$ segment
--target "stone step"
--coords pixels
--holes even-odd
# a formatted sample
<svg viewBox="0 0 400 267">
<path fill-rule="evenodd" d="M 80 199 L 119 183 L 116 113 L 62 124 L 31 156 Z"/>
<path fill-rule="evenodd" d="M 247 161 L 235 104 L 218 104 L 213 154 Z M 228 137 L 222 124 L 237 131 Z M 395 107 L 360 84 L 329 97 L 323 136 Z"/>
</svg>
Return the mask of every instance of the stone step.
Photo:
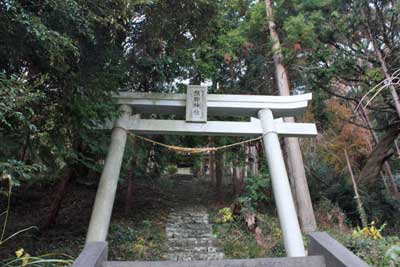
<svg viewBox="0 0 400 267">
<path fill-rule="evenodd" d="M 206 238 L 180 238 L 182 239 L 176 238 L 177 239 L 170 238 L 172 239 L 168 239 L 168 244 L 171 246 L 177 247 L 182 246 L 192 247 L 195 246 L 216 246 L 216 242 L 217 243 L 214 239 Z"/>
<path fill-rule="evenodd" d="M 172 246 L 168 248 L 169 252 L 179 253 L 180 252 L 191 252 L 195 253 L 199 252 L 204 253 L 211 253 L 222 252 L 217 247 L 211 246 L 202 246 L 184 247 L 181 246 L 175 247 Z"/>
<path fill-rule="evenodd" d="M 200 218 L 199 216 L 198 218 L 191 216 L 186 216 L 185 214 L 185 217 L 176 217 L 171 216 L 167 221 L 167 223 L 172 224 L 178 224 L 191 223 L 196 224 L 194 223 L 201 224 L 208 224 L 209 222 L 207 217 Z"/>
<path fill-rule="evenodd" d="M 168 218 L 165 229 L 166 231 L 168 250 L 165 255 L 165 258 L 172 260 L 206 260 L 221 259 L 224 257 L 224 253 L 219 250 L 216 243 L 214 235 L 212 233 L 212 227 L 209 221 L 207 210 L 206 208 L 196 206 L 198 207 L 183 207 L 178 210 L 172 210 Z"/>
<path fill-rule="evenodd" d="M 186 212 L 184 212 L 177 214 L 178 213 L 173 213 L 169 215 L 170 220 L 174 221 L 177 220 L 184 220 L 185 218 L 189 218 L 193 220 L 193 219 L 198 220 L 208 220 L 208 215 L 206 214 L 202 214 Z"/>
<path fill-rule="evenodd" d="M 204 234 L 211 234 L 212 232 L 211 226 L 207 226 L 207 225 L 200 226 L 196 229 L 197 228 L 187 228 L 184 226 L 183 226 L 175 225 L 177 226 L 167 227 L 165 229 L 167 233 L 176 234 L 192 234 L 196 235 L 192 237 L 197 237 L 198 233 L 199 235 Z"/>
<path fill-rule="evenodd" d="M 143 261 L 129 262 L 107 261 L 103 262 L 103 267 L 208 267 L 212 266 L 217 267 L 264 267 L 325 267 L 325 261 L 323 256 L 309 256 L 305 257 L 281 258 L 269 258 L 247 259 L 235 259 L 223 260 L 219 259 L 215 260 L 197 260 L 188 262 L 186 261 L 176 261 L 176 259 L 173 261 Z"/>
<path fill-rule="evenodd" d="M 168 253 L 165 255 L 167 259 L 177 261 L 183 261 L 202 260 L 216 260 L 223 259 L 224 257 L 224 253 L 220 252 L 205 253 L 197 252 L 176 252 L 172 253 Z"/>
<path fill-rule="evenodd" d="M 200 214 L 207 214 L 207 209 L 203 207 L 197 206 L 189 206 L 185 207 L 181 207 L 178 209 L 171 209 L 171 214 L 181 214 L 185 213 Z"/>
<path fill-rule="evenodd" d="M 200 230 L 200 231 L 203 230 L 209 231 L 212 229 L 211 226 L 212 225 L 201 223 L 203 224 L 197 223 L 189 223 L 187 224 L 167 224 L 166 226 L 166 230 L 177 230 L 175 229 L 182 230 L 188 230 L 186 231 L 193 230 L 193 231 Z"/>
<path fill-rule="evenodd" d="M 209 223 L 208 218 L 209 217 L 201 216 L 203 217 L 198 216 L 196 217 L 188 215 L 184 215 L 182 216 L 170 216 L 168 220 L 167 219 L 167 223 L 177 224 L 178 223 Z"/>
<path fill-rule="evenodd" d="M 189 238 L 211 238 L 215 237 L 212 234 L 212 233 L 204 231 L 182 231 L 184 230 L 177 232 L 167 232 L 166 235 L 168 239 Z"/>
</svg>

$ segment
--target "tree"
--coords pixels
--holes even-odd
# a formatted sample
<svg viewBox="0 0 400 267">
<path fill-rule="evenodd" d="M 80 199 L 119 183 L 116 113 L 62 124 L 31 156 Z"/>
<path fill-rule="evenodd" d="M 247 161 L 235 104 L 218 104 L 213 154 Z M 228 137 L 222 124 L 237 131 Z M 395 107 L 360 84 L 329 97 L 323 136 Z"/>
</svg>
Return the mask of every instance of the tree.
<svg viewBox="0 0 400 267">
<path fill-rule="evenodd" d="M 296 200 L 299 218 L 302 229 L 305 233 L 315 231 L 317 227 L 313 210 L 303 163 L 303 160 L 299 143 L 297 138 L 290 137 L 285 139 L 285 149 L 288 157 L 289 173 L 291 179 L 294 197 Z M 265 0 L 268 23 L 270 32 L 270 37 L 273 44 L 273 57 L 275 68 L 275 78 L 280 95 L 290 95 L 289 81 L 287 72 L 285 67 L 283 64 L 283 58 L 278 33 L 273 18 L 273 6 L 271 0 Z M 294 118 L 285 118 L 285 122 L 294 122 Z"/>
<path fill-rule="evenodd" d="M 397 191 L 395 178 L 398 165 L 397 159 L 391 157 L 394 144 L 386 145 L 380 144 L 397 124 L 398 118 L 394 100 L 384 74 L 381 63 L 371 41 L 368 26 L 384 59 L 390 74 L 396 71 L 399 61 L 395 51 L 399 51 L 399 43 L 394 41 L 399 35 L 399 6 L 389 1 L 276 1 L 276 23 L 284 29 L 280 34 L 290 77 L 298 89 L 313 91 L 312 112 L 320 133 L 315 146 L 319 150 L 315 152 L 306 147 L 307 167 L 309 177 L 314 181 L 311 185 L 315 202 L 322 194 L 348 212 L 347 216 L 352 217 L 351 211 L 356 208 L 354 201 L 349 195 L 351 187 L 349 175 L 334 168 L 338 161 L 343 166 L 343 150 L 337 150 L 341 158 L 328 162 L 319 160 L 327 154 L 335 154 L 336 139 L 331 141 L 332 121 L 340 119 L 347 130 L 356 127 L 352 135 L 357 144 L 366 144 L 360 153 L 349 149 L 349 157 L 359 185 L 360 195 L 363 200 L 368 219 L 379 218 L 390 221 L 392 216 L 399 216 L 396 197 Z M 331 111 L 332 101 L 340 103 L 350 111 L 346 117 L 335 118 Z M 385 85 L 383 90 L 367 105 L 366 104 L 373 94 L 378 91 L 372 89 L 378 84 Z M 380 146 L 388 148 L 386 157 L 374 157 L 375 149 L 383 151 Z M 368 165 L 379 170 L 363 172 L 371 175 L 359 175 Z M 375 131 L 377 143 L 370 138 L 369 130 Z M 369 122 L 362 120 L 358 113 L 368 114 Z M 335 131 L 335 136 L 343 142 L 342 135 L 341 131 Z M 330 143 L 334 150 L 324 149 L 321 145 Z M 372 175 L 380 175 L 384 174 L 384 179 L 378 180 Z M 391 170 L 387 168 L 389 163 L 393 168 L 393 176 L 389 175 Z M 294 49 L 295 44 L 300 44 L 300 49 Z M 369 9 L 369 15 L 361 16 L 366 13 Z M 383 165 L 385 172 L 380 172 Z M 371 139 L 371 147 L 367 143 Z M 370 91 L 372 93 L 363 98 Z M 377 153 L 382 156 L 386 153 Z"/>
<path fill-rule="evenodd" d="M 61 177 L 60 187 L 65 188 L 71 177 L 85 176 L 90 168 L 96 168 L 94 153 L 100 152 L 98 140 L 90 127 L 96 122 L 117 113 L 110 99 L 111 92 L 119 88 L 124 81 L 124 50 L 121 44 L 126 38 L 130 15 L 129 3 L 125 1 L 106 2 L 102 1 L 68 1 L 51 0 L 38 3 L 27 1 L 0 1 L 0 31 L 3 39 L 0 45 L 0 55 L 3 59 L 0 63 L 2 103 L 8 105 L 0 124 L 2 141 L 1 146 L 7 147 L 0 157 L 1 171 L 6 171 L 11 161 L 27 167 L 39 164 L 42 166 L 39 178 L 49 176 L 56 180 Z M 26 171 L 12 176 L 14 182 L 27 180 Z M 62 196 L 56 200 L 56 215 Z M 13 106 L 8 104 L 13 102 L 18 104 Z"/>
</svg>

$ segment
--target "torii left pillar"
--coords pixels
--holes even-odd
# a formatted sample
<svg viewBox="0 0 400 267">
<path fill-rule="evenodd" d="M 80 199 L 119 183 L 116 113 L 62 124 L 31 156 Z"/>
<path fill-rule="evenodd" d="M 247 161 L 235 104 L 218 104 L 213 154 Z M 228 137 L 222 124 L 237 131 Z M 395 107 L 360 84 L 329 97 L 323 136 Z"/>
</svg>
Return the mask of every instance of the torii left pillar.
<svg viewBox="0 0 400 267">
<path fill-rule="evenodd" d="M 111 141 L 108 152 L 100 179 L 94 205 L 92 212 L 88 231 L 86 239 L 86 243 L 94 241 L 105 241 L 107 237 L 115 197 L 117 188 L 120 171 L 124 153 L 127 138 L 128 130 L 124 128 L 124 122 L 130 117 L 132 110 L 130 106 L 126 105 L 122 105 L 120 109 L 122 113 L 120 118 L 117 119 L 112 130 Z"/>
<path fill-rule="evenodd" d="M 265 153 L 270 172 L 273 191 L 284 242 L 285 249 L 288 257 L 301 257 L 306 256 L 300 228 L 293 199 L 283 156 L 279 141 L 278 133 L 276 129 L 272 111 L 268 109 L 262 109 L 257 113 L 261 122 L 263 130 L 263 138 Z"/>
</svg>

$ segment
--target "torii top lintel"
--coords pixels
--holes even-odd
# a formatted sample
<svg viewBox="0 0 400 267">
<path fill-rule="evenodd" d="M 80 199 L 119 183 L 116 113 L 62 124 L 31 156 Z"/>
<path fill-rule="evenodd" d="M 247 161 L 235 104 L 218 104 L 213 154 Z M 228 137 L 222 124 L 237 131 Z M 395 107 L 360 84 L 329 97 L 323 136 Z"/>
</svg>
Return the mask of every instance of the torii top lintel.
<svg viewBox="0 0 400 267">
<path fill-rule="evenodd" d="M 253 118 L 249 121 L 207 121 L 207 115 L 253 117 L 258 117 L 258 111 L 265 109 L 271 110 L 274 118 L 295 116 L 301 114 L 307 106 L 308 102 L 312 98 L 311 94 L 283 96 L 237 95 L 207 94 L 206 87 L 198 86 L 188 86 L 188 94 L 147 93 L 129 92 L 122 92 L 114 96 L 118 104 L 131 106 L 133 115 L 124 116 L 112 123 L 107 123 L 99 128 L 108 129 L 119 127 L 141 134 L 172 134 L 222 136 L 251 136 L 264 134 L 260 120 Z M 292 123 L 275 120 L 273 129 L 281 136 L 314 136 L 318 133 L 314 123 Z M 186 120 L 141 119 L 140 114 L 169 114 L 184 115 L 186 112 Z"/>
<path fill-rule="evenodd" d="M 208 115 L 232 116 L 256 116 L 259 109 L 270 109 L 273 113 L 275 118 L 295 116 L 303 113 L 308 103 L 312 98 L 312 93 L 307 94 L 286 96 L 239 95 L 207 94 L 207 111 Z M 114 96 L 118 104 L 123 104 L 130 105 L 136 111 L 141 114 L 185 114 L 186 106 L 186 94 L 156 93 L 121 92 Z"/>
</svg>

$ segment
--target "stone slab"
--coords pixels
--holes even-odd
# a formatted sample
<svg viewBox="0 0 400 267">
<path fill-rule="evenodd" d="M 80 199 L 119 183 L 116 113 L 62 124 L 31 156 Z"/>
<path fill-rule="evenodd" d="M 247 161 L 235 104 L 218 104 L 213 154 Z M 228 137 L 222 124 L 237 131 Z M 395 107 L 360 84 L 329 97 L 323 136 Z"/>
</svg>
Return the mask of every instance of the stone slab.
<svg viewBox="0 0 400 267">
<path fill-rule="evenodd" d="M 108 247 L 107 242 L 88 242 L 83 250 L 73 264 L 72 267 L 102 267 L 103 262 L 107 260 L 108 251 Z"/>
<path fill-rule="evenodd" d="M 333 238 L 325 232 L 314 232 L 309 234 L 309 242 L 308 251 L 309 255 L 321 255 L 325 257 L 326 267 L 370 267 L 370 266 Z"/>
<path fill-rule="evenodd" d="M 269 258 L 247 259 L 234 259 L 216 260 L 194 261 L 147 261 L 125 262 L 115 262 L 111 261 L 103 263 L 103 267 L 325 267 L 325 262 L 323 256 L 310 256 L 306 257 L 280 258 Z"/>
</svg>

